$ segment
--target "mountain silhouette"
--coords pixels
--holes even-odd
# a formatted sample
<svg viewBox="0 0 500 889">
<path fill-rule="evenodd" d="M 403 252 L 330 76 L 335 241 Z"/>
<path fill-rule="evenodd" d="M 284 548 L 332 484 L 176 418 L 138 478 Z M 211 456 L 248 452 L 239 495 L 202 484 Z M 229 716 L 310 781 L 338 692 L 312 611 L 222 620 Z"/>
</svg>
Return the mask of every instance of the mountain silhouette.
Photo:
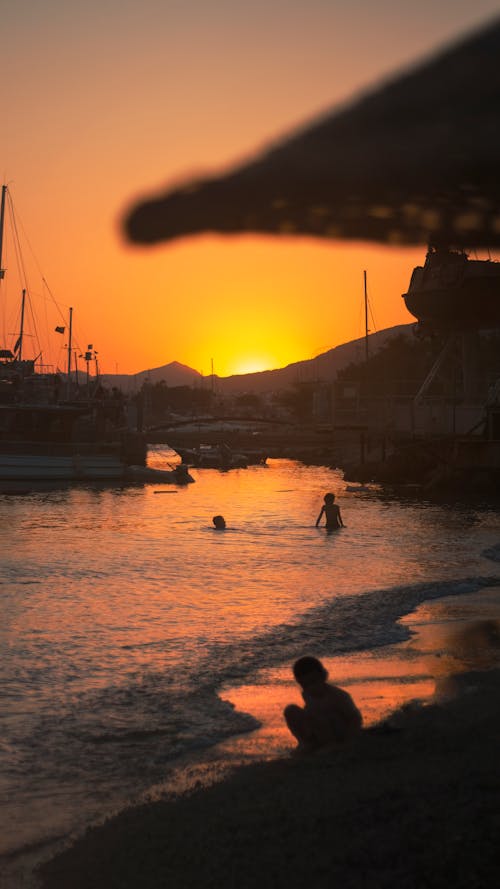
<svg viewBox="0 0 500 889">
<path fill-rule="evenodd" d="M 225 377 L 213 376 L 214 389 L 220 394 L 263 393 L 285 389 L 297 383 L 316 382 L 331 382 L 336 376 L 338 371 L 351 363 L 364 361 L 365 352 L 365 336 L 337 346 L 313 358 L 292 363 L 282 368 Z M 104 386 L 109 387 L 116 386 L 126 393 L 138 392 L 144 382 L 156 383 L 163 381 L 169 386 L 212 387 L 212 376 L 204 377 L 197 371 L 176 361 L 174 361 L 160 367 L 141 371 L 133 375 L 115 374 L 102 374 L 100 379 Z M 370 352 L 378 351 L 389 339 L 401 334 L 410 335 L 413 323 L 399 325 L 370 334 L 368 342 Z"/>
<path fill-rule="evenodd" d="M 176 361 L 172 362 L 157 368 L 143 370 L 135 374 L 101 374 L 100 379 L 103 385 L 107 387 L 116 386 L 126 393 L 132 393 L 138 391 L 146 380 L 152 384 L 164 381 L 169 387 L 184 386 L 200 386 L 204 378 L 199 372 Z"/>
</svg>

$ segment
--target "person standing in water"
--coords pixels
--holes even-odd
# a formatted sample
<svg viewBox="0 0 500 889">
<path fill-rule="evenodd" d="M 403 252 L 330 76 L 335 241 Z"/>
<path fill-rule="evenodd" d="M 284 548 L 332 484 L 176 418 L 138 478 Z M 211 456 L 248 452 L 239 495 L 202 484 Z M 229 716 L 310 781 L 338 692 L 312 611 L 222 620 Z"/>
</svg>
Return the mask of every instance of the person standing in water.
<svg viewBox="0 0 500 889">
<path fill-rule="evenodd" d="M 335 495 L 332 493 L 327 493 L 324 497 L 324 504 L 316 521 L 316 528 L 319 524 L 323 515 L 325 515 L 326 525 L 326 530 L 334 530 L 344 526 L 339 508 L 335 501 Z"/>
</svg>

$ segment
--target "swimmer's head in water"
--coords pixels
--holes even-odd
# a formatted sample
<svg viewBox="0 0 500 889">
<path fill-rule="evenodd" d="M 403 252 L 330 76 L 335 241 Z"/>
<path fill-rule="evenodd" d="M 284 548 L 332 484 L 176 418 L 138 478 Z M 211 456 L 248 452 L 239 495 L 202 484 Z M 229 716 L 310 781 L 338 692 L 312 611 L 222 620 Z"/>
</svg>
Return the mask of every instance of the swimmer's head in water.
<svg viewBox="0 0 500 889">
<path fill-rule="evenodd" d="M 218 529 L 225 529 L 226 527 L 226 523 L 224 517 L 221 515 L 217 515 L 213 517 L 213 523 L 215 528 Z"/>
<path fill-rule="evenodd" d="M 310 656 L 305 656 L 300 658 L 294 663 L 293 668 L 294 677 L 299 684 L 303 685 L 305 679 L 306 683 L 309 676 L 312 679 L 325 681 L 328 677 L 328 672 L 322 664 L 317 658 Z"/>
<path fill-rule="evenodd" d="M 324 500 L 325 504 L 333 503 L 335 500 L 335 495 L 332 493 L 328 493 L 324 496 Z"/>
</svg>

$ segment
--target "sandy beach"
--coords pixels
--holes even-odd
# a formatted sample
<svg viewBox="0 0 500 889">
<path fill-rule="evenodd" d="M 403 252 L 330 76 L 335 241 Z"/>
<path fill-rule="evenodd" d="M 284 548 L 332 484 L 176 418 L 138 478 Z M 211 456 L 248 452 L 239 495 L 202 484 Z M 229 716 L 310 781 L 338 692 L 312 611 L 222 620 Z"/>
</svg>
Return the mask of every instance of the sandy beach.
<svg viewBox="0 0 500 889">
<path fill-rule="evenodd" d="M 366 731 L 351 748 L 255 765 L 239 771 L 226 781 L 172 802 L 154 803 L 123 814 L 87 834 L 74 847 L 43 867 L 43 889 L 127 889 L 169 887 L 290 887 L 369 886 L 492 888 L 498 886 L 498 837 L 500 833 L 498 749 L 500 734 L 500 671 L 464 674 L 458 683 L 460 695 L 447 703 L 402 711 L 386 732 Z"/>
<path fill-rule="evenodd" d="M 412 887 L 443 887 L 489 889 L 499 885 L 498 842 L 500 831 L 498 750 L 500 737 L 500 669 L 481 669 L 481 652 L 498 650 L 498 621 L 489 619 L 462 624 L 453 632 L 455 662 L 460 642 L 468 651 L 475 650 L 475 669 L 462 672 L 445 660 L 435 675 L 433 700 L 408 702 L 381 723 L 369 724 L 354 744 L 342 749 L 327 749 L 305 756 L 291 756 L 290 748 L 275 759 L 240 767 L 212 786 L 197 786 L 188 793 L 132 808 L 89 831 L 72 846 L 39 869 L 43 889 L 140 889 L 216 887 L 284 887 Z M 272 746 L 270 728 L 262 727 L 260 738 Z M 419 640 L 425 651 L 425 629 Z M 279 746 L 274 736 L 275 754 Z"/>
</svg>

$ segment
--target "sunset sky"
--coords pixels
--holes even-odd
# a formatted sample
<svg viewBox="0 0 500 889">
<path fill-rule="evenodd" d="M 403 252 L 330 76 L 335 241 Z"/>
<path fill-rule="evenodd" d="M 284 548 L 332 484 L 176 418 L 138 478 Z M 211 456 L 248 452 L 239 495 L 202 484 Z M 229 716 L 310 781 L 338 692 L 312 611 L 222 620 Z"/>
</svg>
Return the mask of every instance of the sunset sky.
<svg viewBox="0 0 500 889">
<path fill-rule="evenodd" d="M 209 375 L 211 359 L 219 376 L 276 367 L 313 356 L 364 333 L 363 270 L 367 270 L 373 330 L 413 320 L 401 301 L 414 265 L 422 261 L 426 250 L 272 237 L 197 237 L 154 248 L 129 247 L 121 235 L 120 220 L 133 199 L 195 173 L 218 171 L 409 66 L 498 13 L 498 0 L 376 0 L 251 0 L 87 0 L 85 5 L 67 0 L 4 0 L 2 7 L 2 133 L 0 141 L 0 178 L 9 185 L 19 225 L 29 242 L 23 254 L 38 331 L 50 333 L 43 359 L 63 366 L 62 348 L 67 340 L 52 331 L 73 305 L 78 349 L 92 343 L 98 352 L 103 373 L 133 373 L 177 360 Z M 0 291 L 0 348 L 12 348 L 16 335 L 20 286 L 14 249 L 6 236 L 3 265 L 8 269 Z"/>
</svg>

